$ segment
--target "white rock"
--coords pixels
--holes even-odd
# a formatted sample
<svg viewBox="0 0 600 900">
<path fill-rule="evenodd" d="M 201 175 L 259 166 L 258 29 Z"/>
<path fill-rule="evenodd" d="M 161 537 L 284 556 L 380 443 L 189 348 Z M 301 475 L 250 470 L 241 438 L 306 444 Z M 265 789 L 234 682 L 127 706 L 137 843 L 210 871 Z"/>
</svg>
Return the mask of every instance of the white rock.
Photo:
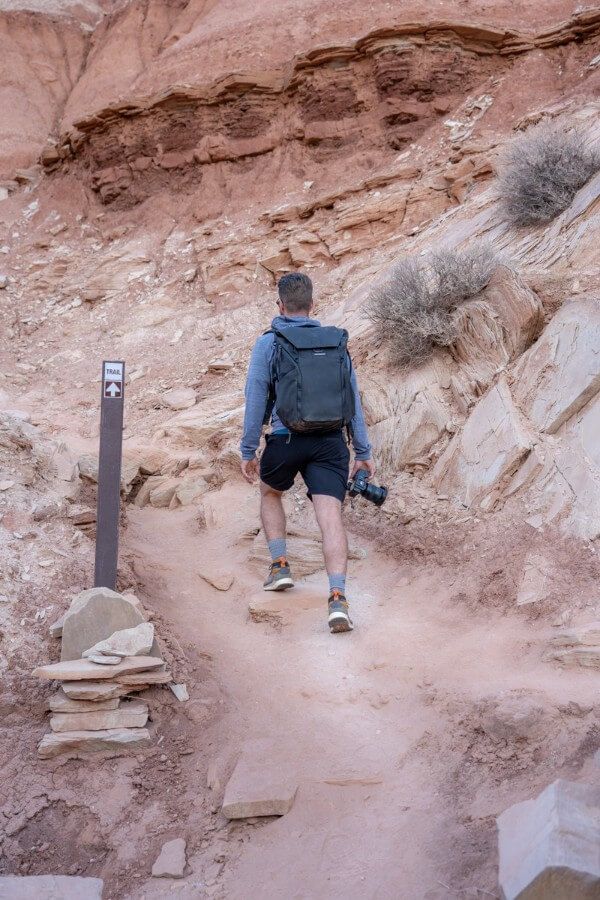
<svg viewBox="0 0 600 900">
<path fill-rule="evenodd" d="M 114 632 L 108 639 L 99 642 L 84 652 L 81 656 L 92 658 L 100 655 L 118 657 L 149 655 L 154 641 L 154 626 L 148 622 L 142 622 L 138 626 Z"/>
<path fill-rule="evenodd" d="M 192 407 L 196 404 L 197 396 L 195 391 L 191 388 L 182 388 L 169 391 L 160 396 L 162 403 L 169 408 L 175 411 L 187 409 Z"/>
<path fill-rule="evenodd" d="M 186 863 L 186 840 L 179 838 L 167 842 L 162 846 L 160 854 L 152 868 L 152 877 L 159 877 L 182 878 L 184 874 Z"/>
<path fill-rule="evenodd" d="M 600 896 L 600 788 L 585 784 L 558 780 L 545 789 L 537 798 L 513 805 L 497 818 L 499 836 L 499 882 L 504 900 L 573 900 Z"/>
</svg>

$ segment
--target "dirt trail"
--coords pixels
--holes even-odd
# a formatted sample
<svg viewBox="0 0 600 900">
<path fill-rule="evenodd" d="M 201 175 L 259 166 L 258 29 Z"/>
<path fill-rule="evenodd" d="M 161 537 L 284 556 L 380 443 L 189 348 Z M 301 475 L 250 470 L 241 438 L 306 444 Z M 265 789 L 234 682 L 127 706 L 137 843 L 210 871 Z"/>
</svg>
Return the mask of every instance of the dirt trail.
<svg viewBox="0 0 600 900">
<path fill-rule="evenodd" d="M 485 609 L 470 615 L 451 597 L 460 585 L 447 584 L 447 575 L 431 567 L 418 572 L 369 546 L 367 559 L 352 563 L 349 590 L 356 629 L 350 636 L 329 636 L 325 619 L 325 575 L 311 576 L 295 588 L 296 595 L 307 600 L 282 629 L 249 619 L 248 601 L 261 587 L 247 563 L 247 548 L 239 537 L 258 512 L 255 490 L 233 484 L 219 509 L 217 523 L 199 532 L 194 511 L 131 510 L 124 549 L 132 559 L 157 612 L 177 637 L 214 656 L 215 676 L 229 699 L 219 727 L 221 765 L 230 768 L 244 739 L 270 738 L 274 757 L 264 763 L 295 770 L 300 787 L 291 813 L 264 826 L 248 825 L 240 849 L 229 856 L 218 885 L 226 898 L 440 898 L 496 895 L 494 817 L 511 802 L 523 779 L 523 797 L 547 777 L 546 761 L 557 778 L 564 728 L 556 708 L 575 697 L 593 702 L 593 678 L 586 673 L 560 673 L 541 661 L 539 643 L 545 627 Z M 531 735 L 509 735 L 497 746 L 491 745 L 473 711 L 481 698 L 533 694 L 539 705 Z M 210 558 L 236 574 L 235 584 L 226 594 L 209 587 L 198 574 Z M 134 896 L 159 897 L 161 888 L 146 883 Z M 198 896 L 194 881 L 177 889 L 180 896 Z M 553 748 L 541 747 L 540 715 L 544 740 L 555 740 Z M 520 740 L 518 760 L 510 741 Z M 578 747 L 570 736 L 570 754 Z M 553 699 L 549 708 L 542 689 Z"/>
</svg>

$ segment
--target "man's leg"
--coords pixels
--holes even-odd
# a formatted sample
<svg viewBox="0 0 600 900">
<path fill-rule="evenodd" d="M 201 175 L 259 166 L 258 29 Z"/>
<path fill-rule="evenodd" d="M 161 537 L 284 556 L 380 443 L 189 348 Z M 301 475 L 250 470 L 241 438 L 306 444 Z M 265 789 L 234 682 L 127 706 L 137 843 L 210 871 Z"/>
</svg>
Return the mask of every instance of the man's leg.
<svg viewBox="0 0 600 900">
<path fill-rule="evenodd" d="M 265 483 L 261 481 L 260 485 L 261 497 L 261 519 L 265 536 L 267 540 L 272 559 L 273 560 L 268 578 L 264 584 L 265 590 L 284 590 L 293 586 L 290 570 L 286 557 L 286 519 L 282 501 L 283 493 L 270 487 Z"/>
<path fill-rule="evenodd" d="M 348 546 L 347 536 L 342 518 L 342 505 L 340 500 L 333 496 L 314 494 L 312 499 L 318 524 L 322 533 L 324 558 L 330 586 L 329 609 L 329 625 L 333 633 L 351 631 L 353 626 L 348 613 L 348 605 L 345 595 L 345 581 L 347 568 Z"/>
</svg>

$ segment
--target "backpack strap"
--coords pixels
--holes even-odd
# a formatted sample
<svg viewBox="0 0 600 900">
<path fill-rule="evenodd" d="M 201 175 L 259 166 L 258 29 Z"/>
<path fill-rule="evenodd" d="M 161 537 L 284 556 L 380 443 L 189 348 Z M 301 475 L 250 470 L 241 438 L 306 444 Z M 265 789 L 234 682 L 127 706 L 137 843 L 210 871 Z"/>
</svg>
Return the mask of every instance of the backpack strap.
<svg viewBox="0 0 600 900">
<path fill-rule="evenodd" d="M 263 419 L 263 426 L 269 425 L 273 411 L 276 399 L 272 375 L 272 365 L 271 367 L 271 378 L 269 386 L 269 390 L 265 412 Z M 275 330 L 272 328 L 263 332 L 263 336 L 266 335 L 271 334 L 275 335 Z"/>
</svg>

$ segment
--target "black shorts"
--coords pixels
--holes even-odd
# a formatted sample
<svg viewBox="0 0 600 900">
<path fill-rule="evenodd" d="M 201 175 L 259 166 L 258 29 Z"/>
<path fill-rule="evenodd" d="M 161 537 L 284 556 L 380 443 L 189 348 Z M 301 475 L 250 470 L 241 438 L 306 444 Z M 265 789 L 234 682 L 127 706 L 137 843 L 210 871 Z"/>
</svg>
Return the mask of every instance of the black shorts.
<svg viewBox="0 0 600 900">
<path fill-rule="evenodd" d="M 260 461 L 260 477 L 265 484 L 277 491 L 285 491 L 293 486 L 297 473 L 300 473 L 308 489 L 307 494 L 310 499 L 313 494 L 333 496 L 343 502 L 346 494 L 349 469 L 350 452 L 341 431 L 328 434 L 278 434 L 266 436 L 266 446 Z"/>
</svg>

